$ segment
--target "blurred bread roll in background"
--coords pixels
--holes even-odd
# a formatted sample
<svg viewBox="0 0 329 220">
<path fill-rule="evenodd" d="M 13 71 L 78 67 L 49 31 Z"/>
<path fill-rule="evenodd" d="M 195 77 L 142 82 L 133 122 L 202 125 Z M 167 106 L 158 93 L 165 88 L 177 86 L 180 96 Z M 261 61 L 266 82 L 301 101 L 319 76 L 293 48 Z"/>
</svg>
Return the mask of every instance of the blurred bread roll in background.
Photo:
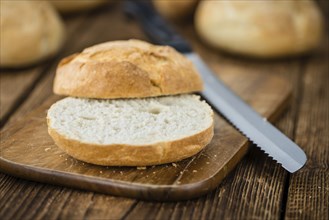
<svg viewBox="0 0 329 220">
<path fill-rule="evenodd" d="M 223 49 L 229 52 L 256 57 L 267 58 L 284 57 L 304 53 L 317 47 L 321 41 L 323 29 L 323 19 L 320 11 L 316 3 L 308 0 L 298 1 L 278 1 L 274 0 L 260 1 L 236 1 L 202 1 L 197 8 L 195 20 L 197 31 L 202 38 L 213 47 Z"/>
<path fill-rule="evenodd" d="M 67 13 L 81 11 L 92 9 L 110 1 L 111 0 L 49 0 L 54 6 L 57 10 L 63 13 Z"/>
<path fill-rule="evenodd" d="M 153 3 L 155 7 L 159 12 L 161 15 L 169 19 L 174 20 L 180 19 L 192 14 L 196 6 L 197 6 L 198 0 L 153 0 Z"/>
<path fill-rule="evenodd" d="M 0 20 L 1 35 L 0 60 L 0 65 L 3 67 L 19 67 L 29 65 L 55 54 L 59 50 L 63 43 L 64 39 L 64 26 L 57 13 L 49 3 L 44 1 L 6 1 L 0 0 L 1 7 Z"/>
</svg>

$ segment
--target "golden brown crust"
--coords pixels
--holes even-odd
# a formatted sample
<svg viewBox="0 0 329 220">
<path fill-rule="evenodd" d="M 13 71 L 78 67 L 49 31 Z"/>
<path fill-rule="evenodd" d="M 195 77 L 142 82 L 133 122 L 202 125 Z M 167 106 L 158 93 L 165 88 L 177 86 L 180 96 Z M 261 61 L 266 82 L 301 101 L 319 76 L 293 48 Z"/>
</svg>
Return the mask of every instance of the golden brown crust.
<svg viewBox="0 0 329 220">
<path fill-rule="evenodd" d="M 167 46 L 157 46 L 138 40 L 130 40 L 126 41 L 116 41 L 100 44 L 86 49 L 82 52 L 63 59 L 58 66 L 54 83 L 54 93 L 61 95 L 90 98 L 135 98 L 177 94 L 194 92 L 202 90 L 203 87 L 201 79 L 191 62 L 172 48 Z"/>
<path fill-rule="evenodd" d="M 0 1 L 1 8 L 0 18 L 1 22 L 0 23 L 1 34 L 0 41 L 0 65 L 3 67 L 13 68 L 26 66 L 47 58 L 55 54 L 60 49 L 64 42 L 65 34 L 64 24 L 56 11 L 47 1 Z"/>
<path fill-rule="evenodd" d="M 196 11 L 195 20 L 196 29 L 201 37 L 208 43 L 214 47 L 234 53 L 263 58 L 267 58 L 287 56 L 304 53 L 317 47 L 321 41 L 323 30 L 323 20 L 320 10 L 314 1 L 282 1 L 270 0 L 257 2 L 253 1 L 201 1 Z"/>
<path fill-rule="evenodd" d="M 146 166 L 155 165 L 179 161 L 192 156 L 201 151 L 211 140 L 213 136 L 214 125 L 213 124 L 208 128 L 197 134 L 182 139 L 169 142 L 165 142 L 142 146 L 135 146 L 119 144 L 107 145 L 101 145 L 85 143 L 70 139 L 60 134 L 55 130 L 50 127 L 50 123 L 48 118 L 48 131 L 58 147 L 59 147 L 71 156 L 79 160 L 98 165 L 113 166 Z"/>
<path fill-rule="evenodd" d="M 197 6 L 198 0 L 181 0 L 171 1 L 157 0 L 153 0 L 153 3 L 156 9 L 164 16 L 169 19 L 174 19 L 172 20 L 181 19 L 192 14 L 196 6 Z"/>
</svg>

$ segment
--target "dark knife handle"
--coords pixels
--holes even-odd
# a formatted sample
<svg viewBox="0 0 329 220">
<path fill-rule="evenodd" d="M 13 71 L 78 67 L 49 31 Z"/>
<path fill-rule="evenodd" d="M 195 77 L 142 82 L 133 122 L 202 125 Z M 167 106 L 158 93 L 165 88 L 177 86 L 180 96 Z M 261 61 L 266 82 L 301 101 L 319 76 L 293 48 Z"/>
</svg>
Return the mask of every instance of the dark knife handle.
<svg viewBox="0 0 329 220">
<path fill-rule="evenodd" d="M 183 39 L 179 34 L 177 34 L 175 30 L 171 28 L 169 24 L 164 20 L 154 8 L 150 1 L 132 0 L 126 0 L 124 3 L 124 10 L 126 14 L 135 18 L 138 20 L 142 27 L 142 28 L 151 41 L 156 44 L 164 45 L 168 45 L 174 47 L 178 52 L 185 53 L 192 52 L 192 49 L 188 42 Z"/>
</svg>

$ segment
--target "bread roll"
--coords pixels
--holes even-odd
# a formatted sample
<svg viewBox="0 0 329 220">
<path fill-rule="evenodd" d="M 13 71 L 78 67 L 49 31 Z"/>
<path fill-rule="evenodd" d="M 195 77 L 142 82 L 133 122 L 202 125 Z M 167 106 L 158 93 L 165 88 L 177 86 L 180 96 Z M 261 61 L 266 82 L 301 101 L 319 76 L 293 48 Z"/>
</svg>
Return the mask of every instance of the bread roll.
<svg viewBox="0 0 329 220">
<path fill-rule="evenodd" d="M 44 1 L 0 1 L 1 7 L 0 20 L 1 35 L 0 60 L 0 65 L 3 67 L 19 67 L 31 64 L 46 58 L 56 53 L 62 45 L 64 40 L 64 29 L 63 24 L 57 13 L 49 3 Z"/>
<path fill-rule="evenodd" d="M 66 98 L 57 102 L 49 109 L 47 117 L 49 133 L 59 147 L 75 158 L 92 164 L 112 166 L 143 166 L 154 165 L 178 161 L 194 155 L 204 148 L 211 140 L 213 136 L 213 111 L 204 101 L 200 101 L 198 96 L 191 95 L 174 96 L 138 99 L 100 100 L 72 98 Z"/>
<path fill-rule="evenodd" d="M 105 3 L 111 1 L 109 0 L 49 0 L 54 6 L 56 9 L 63 13 L 67 13 L 81 11 L 85 10 L 92 9 L 101 5 Z"/>
<path fill-rule="evenodd" d="M 138 40 L 129 40 L 127 41 L 116 41 L 100 44 L 86 49 L 79 53 L 73 55 L 62 60 L 58 66 L 54 82 L 54 93 L 61 95 L 90 98 L 98 98 L 102 99 L 113 98 L 131 98 L 157 96 L 168 95 L 201 91 L 203 87 L 201 79 L 199 75 L 190 61 L 171 47 L 167 46 L 157 46 Z"/>
<path fill-rule="evenodd" d="M 191 14 L 194 10 L 198 2 L 198 0 L 153 0 L 154 5 L 157 10 L 158 10 L 160 14 L 169 19 L 177 20 L 181 18 L 183 18 Z"/>
<path fill-rule="evenodd" d="M 238 1 L 202 1 L 198 7 L 195 20 L 197 32 L 206 42 L 213 46 L 233 53 L 242 54 L 255 57 L 268 58 L 294 55 L 303 53 L 312 50 L 318 46 L 322 37 L 323 19 L 319 10 L 315 2 L 307 0 L 301 1 L 278 1 L 274 0 L 262 1 Z"/>
</svg>

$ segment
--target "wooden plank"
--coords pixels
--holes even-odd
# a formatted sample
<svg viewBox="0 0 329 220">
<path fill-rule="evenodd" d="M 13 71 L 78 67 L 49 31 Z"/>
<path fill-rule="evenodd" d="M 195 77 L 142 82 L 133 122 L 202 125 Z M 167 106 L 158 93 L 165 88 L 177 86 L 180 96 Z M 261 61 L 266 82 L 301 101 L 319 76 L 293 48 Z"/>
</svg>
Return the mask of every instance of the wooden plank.
<svg viewBox="0 0 329 220">
<path fill-rule="evenodd" d="M 328 40 L 328 33 L 321 51 L 307 61 L 304 74 L 301 76 L 302 80 L 302 90 L 296 128 L 296 141 L 305 151 L 308 157 L 307 165 L 300 171 L 291 175 L 285 217 L 288 219 L 327 219 L 329 215 L 329 135 L 329 128 L 328 111 L 329 107 L 328 66 L 329 55 L 328 50 L 329 45 Z"/>
<path fill-rule="evenodd" d="M 14 71 L 1 71 L 0 78 L 0 117 L 1 125 L 3 125 L 8 118 L 11 112 L 13 112 L 28 95 L 33 88 L 34 83 L 37 79 L 41 77 L 41 73 L 44 67 L 40 66 L 30 69 L 26 70 Z"/>
<path fill-rule="evenodd" d="M 102 219 L 111 217 L 111 219 L 118 219 L 122 217 L 129 208 L 135 201 L 131 199 L 121 198 L 81 191 L 60 187 L 53 186 L 46 184 L 41 184 L 9 177 L 7 181 L 0 180 L 2 181 L 8 190 L 1 190 L 1 195 L 9 193 L 11 197 L 5 196 L 7 197 L 0 196 L 0 213 L 1 219 L 54 219 L 58 218 L 65 219 L 80 219 L 89 217 L 93 219 L 97 218 Z"/>
</svg>

